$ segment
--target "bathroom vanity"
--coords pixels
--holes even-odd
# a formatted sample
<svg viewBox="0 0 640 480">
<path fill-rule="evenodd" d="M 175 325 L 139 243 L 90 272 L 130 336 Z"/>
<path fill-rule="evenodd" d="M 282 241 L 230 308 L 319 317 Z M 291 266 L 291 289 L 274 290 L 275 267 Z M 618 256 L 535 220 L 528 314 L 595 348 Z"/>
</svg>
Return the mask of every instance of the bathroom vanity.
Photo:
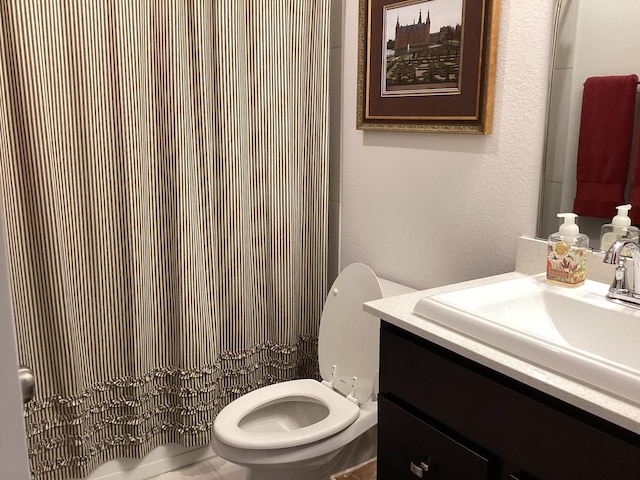
<svg viewBox="0 0 640 480">
<path fill-rule="evenodd" d="M 596 388 L 573 380 L 414 314 L 413 307 L 428 291 L 410 294 L 365 304 L 365 310 L 381 319 L 378 472 L 378 480 L 426 479 L 477 480 L 553 480 L 557 479 L 610 480 L 640 479 L 640 405 Z M 436 291 L 447 291 L 523 275 L 514 273 L 442 288 Z"/>
</svg>

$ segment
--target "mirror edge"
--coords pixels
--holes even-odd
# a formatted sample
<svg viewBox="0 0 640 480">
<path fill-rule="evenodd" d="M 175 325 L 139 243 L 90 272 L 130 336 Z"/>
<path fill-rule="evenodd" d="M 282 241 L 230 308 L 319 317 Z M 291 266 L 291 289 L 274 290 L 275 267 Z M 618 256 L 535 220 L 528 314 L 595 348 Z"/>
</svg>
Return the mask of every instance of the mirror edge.
<svg viewBox="0 0 640 480">
<path fill-rule="evenodd" d="M 546 237 L 543 232 L 543 223 L 545 183 L 549 137 L 549 125 L 550 111 L 552 107 L 551 102 L 552 89 L 554 74 L 554 65 L 555 63 L 559 29 L 563 8 L 563 0 L 554 0 L 554 12 L 552 30 L 552 40 L 551 45 L 547 91 L 547 106 L 545 118 L 545 126 L 544 145 L 542 155 L 541 169 L 539 183 L 538 208 L 538 213 L 536 229 L 536 237 L 545 239 Z"/>
</svg>

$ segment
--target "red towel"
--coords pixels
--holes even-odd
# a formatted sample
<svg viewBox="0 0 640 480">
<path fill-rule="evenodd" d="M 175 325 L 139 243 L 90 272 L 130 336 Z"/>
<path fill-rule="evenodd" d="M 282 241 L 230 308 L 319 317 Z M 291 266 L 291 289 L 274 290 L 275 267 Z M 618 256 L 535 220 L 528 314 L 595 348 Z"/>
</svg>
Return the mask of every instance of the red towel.
<svg viewBox="0 0 640 480">
<path fill-rule="evenodd" d="M 624 194 L 631 154 L 636 91 L 638 84 L 638 77 L 634 74 L 625 76 L 592 77 L 587 79 L 584 86 L 577 158 L 577 185 L 573 211 L 579 215 L 603 218 L 612 218 L 616 213 L 616 206 L 626 203 Z"/>
</svg>

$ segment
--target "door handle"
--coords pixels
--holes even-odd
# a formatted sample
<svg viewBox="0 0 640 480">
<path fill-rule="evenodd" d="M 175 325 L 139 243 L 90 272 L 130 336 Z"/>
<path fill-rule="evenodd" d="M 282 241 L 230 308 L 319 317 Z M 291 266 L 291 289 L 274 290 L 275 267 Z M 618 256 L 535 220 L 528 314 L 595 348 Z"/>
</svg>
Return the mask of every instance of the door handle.
<svg viewBox="0 0 640 480">
<path fill-rule="evenodd" d="M 19 377 L 22 393 L 23 403 L 27 403 L 32 400 L 35 392 L 35 380 L 34 376 L 33 371 L 30 367 L 24 365 L 20 365 L 19 370 Z"/>
</svg>

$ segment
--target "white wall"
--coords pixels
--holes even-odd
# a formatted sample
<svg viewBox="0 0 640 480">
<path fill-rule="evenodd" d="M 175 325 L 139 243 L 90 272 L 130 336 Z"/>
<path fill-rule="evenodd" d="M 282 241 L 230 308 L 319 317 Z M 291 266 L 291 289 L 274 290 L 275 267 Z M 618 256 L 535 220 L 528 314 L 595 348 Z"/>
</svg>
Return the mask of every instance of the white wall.
<svg viewBox="0 0 640 480">
<path fill-rule="evenodd" d="M 342 163 L 339 203 L 341 208 L 340 255 L 341 269 L 355 261 L 369 264 L 379 276 L 421 289 L 514 270 L 517 235 L 534 235 L 536 230 L 539 185 L 545 126 L 553 1 L 501 0 L 495 104 L 493 134 L 489 136 L 378 132 L 363 132 L 355 129 L 356 112 L 358 0 L 343 0 L 343 33 L 341 45 L 332 44 L 332 59 L 341 54 L 341 123 L 339 152 Z"/>
<path fill-rule="evenodd" d="M 2 470 L 0 477 L 15 480 L 26 480 L 30 478 L 24 422 L 21 385 L 19 381 L 18 372 L 19 365 L 11 290 L 6 240 L 6 224 L 3 200 L 0 196 L 0 387 L 0 410 L 2 414 L 2 422 L 0 430 L 0 463 Z"/>
</svg>

